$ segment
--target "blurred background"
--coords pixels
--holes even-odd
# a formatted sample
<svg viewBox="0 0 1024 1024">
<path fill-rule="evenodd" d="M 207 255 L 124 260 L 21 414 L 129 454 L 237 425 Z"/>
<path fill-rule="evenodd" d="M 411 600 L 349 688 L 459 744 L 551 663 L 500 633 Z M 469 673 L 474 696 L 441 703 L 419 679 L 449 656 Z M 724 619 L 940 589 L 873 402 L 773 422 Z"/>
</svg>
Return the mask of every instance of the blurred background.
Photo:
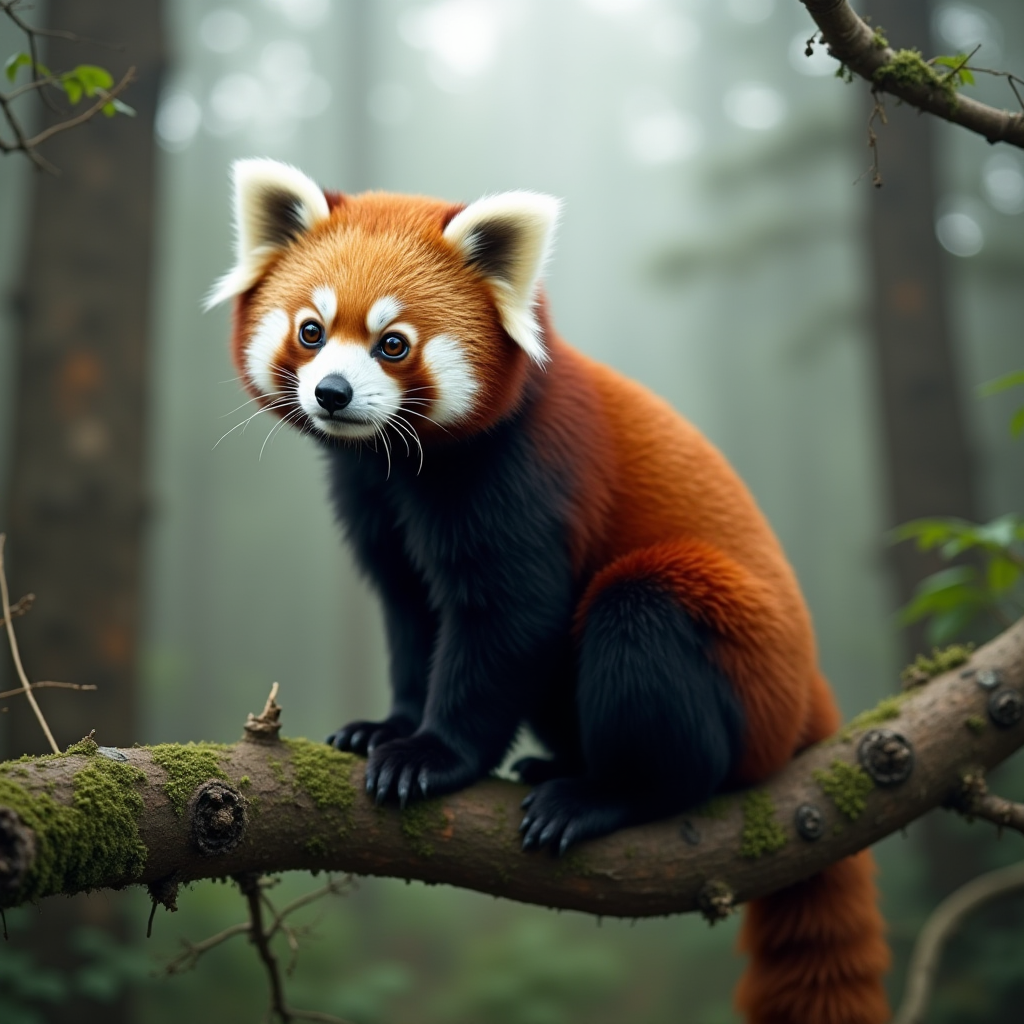
<svg viewBox="0 0 1024 1024">
<path fill-rule="evenodd" d="M 824 667 L 848 716 L 898 688 L 898 671 L 926 639 L 899 627 L 894 613 L 935 564 L 886 543 L 890 527 L 922 514 L 960 515 L 980 521 L 1024 508 L 1023 444 L 1009 435 L 1010 397 L 978 398 L 977 385 L 1024 365 L 1024 154 L 887 103 L 889 127 L 877 127 L 883 189 L 872 189 L 868 86 L 841 82 L 823 48 L 804 56 L 814 25 L 797 0 L 115 0 L 99 4 L 52 0 L 26 17 L 119 47 L 57 42 L 46 52 L 55 68 L 88 60 L 140 78 L 124 97 L 139 113 L 65 132 L 43 150 L 62 175 L 39 174 L 18 154 L 0 159 L 0 514 L 13 593 L 36 592 L 36 608 L 17 625 L 30 675 L 99 685 L 97 693 L 40 695 L 61 746 L 96 728 L 100 743 L 234 739 L 279 680 L 286 732 L 318 738 L 350 718 L 381 715 L 388 705 L 380 611 L 339 540 L 316 447 L 260 416 L 241 431 L 244 397 L 227 354 L 228 310 L 200 314 L 201 297 L 230 261 L 228 166 L 238 156 L 265 155 L 297 164 L 327 188 L 426 193 L 464 202 L 500 189 L 531 188 L 564 197 L 564 217 L 547 284 L 556 325 L 569 342 L 651 386 L 710 436 L 743 475 L 783 540 L 813 609 Z M 712 929 L 696 917 L 621 923 L 521 906 L 466 892 L 366 878 L 350 898 L 317 907 L 290 986 L 293 1004 L 343 1015 L 360 1024 L 732 1023 L 736 919 Z M 160 973 L 183 939 L 198 940 L 245 917 L 234 888 L 205 882 L 182 893 L 176 917 L 160 913 L 147 943 L 145 893 L 103 894 L 8 913 L 11 940 L 0 945 L 0 1018 L 7 1024 L 47 1021 L 259 1021 L 266 1007 L 265 978 L 244 939 L 218 949 L 182 978 Z M 969 877 L 1021 855 L 1020 838 L 936 813 L 878 847 L 884 903 L 896 957 L 890 988 L 898 995 L 911 942 L 934 903 Z M 933 1020 L 1019 1022 L 1024 989 L 1024 904 L 1018 898 L 974 918 L 946 955 Z M 1015 0 L 964 3 L 871 0 L 869 11 L 893 44 L 952 54 L 982 46 L 976 65 L 1024 70 L 1024 8 Z M 3 716 L 5 756 L 42 751 L 35 724 L 15 705 Z M 1015 104 L 1004 80 L 980 77 L 971 94 L 1002 107 Z M 1021 800 L 1024 772 L 1017 757 L 992 785 Z M 24 47 L 13 27 L 0 21 L 0 58 Z M 281 882 L 286 897 L 315 884 L 299 876 Z M 26 105 L 25 119 L 45 123 L 45 109 Z"/>
</svg>

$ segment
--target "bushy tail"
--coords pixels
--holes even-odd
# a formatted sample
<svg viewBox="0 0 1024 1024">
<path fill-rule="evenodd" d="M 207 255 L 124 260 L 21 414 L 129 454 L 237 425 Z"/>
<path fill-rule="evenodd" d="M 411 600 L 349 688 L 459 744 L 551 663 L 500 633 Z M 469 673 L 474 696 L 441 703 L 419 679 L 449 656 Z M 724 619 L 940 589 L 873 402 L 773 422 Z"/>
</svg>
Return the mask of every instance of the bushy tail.
<svg viewBox="0 0 1024 1024">
<path fill-rule="evenodd" d="M 807 880 L 748 904 L 739 947 L 750 956 L 750 963 L 737 991 L 736 1001 L 748 1024 L 885 1024 L 891 1017 L 881 979 L 891 959 L 884 937 L 884 924 L 878 909 L 873 860 L 868 850 L 835 864 Z"/>
</svg>

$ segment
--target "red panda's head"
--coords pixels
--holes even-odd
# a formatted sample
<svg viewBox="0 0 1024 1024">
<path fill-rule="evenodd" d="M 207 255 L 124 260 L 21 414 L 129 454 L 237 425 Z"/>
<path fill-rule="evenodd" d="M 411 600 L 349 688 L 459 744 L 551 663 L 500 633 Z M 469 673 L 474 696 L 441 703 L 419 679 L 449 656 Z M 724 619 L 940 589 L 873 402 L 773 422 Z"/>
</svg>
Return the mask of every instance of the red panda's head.
<svg viewBox="0 0 1024 1024">
<path fill-rule="evenodd" d="M 464 208 L 434 199 L 377 193 L 346 196 L 325 192 L 297 168 L 267 159 L 238 161 L 234 167 L 234 200 L 237 262 L 212 290 L 207 307 L 236 296 L 233 355 L 249 391 L 285 419 L 336 439 L 369 440 L 386 431 L 408 436 L 410 426 L 423 438 L 484 430 L 516 407 L 531 365 L 543 365 L 548 355 L 534 312 L 539 278 L 557 221 L 558 201 L 529 191 L 488 196 Z"/>
</svg>

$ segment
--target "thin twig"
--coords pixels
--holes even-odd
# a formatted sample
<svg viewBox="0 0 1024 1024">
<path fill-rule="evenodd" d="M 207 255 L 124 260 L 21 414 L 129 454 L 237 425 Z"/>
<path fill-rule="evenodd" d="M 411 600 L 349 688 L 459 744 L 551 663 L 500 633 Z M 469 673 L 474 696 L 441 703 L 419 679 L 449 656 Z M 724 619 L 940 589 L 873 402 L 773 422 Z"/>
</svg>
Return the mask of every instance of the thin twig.
<svg viewBox="0 0 1024 1024">
<path fill-rule="evenodd" d="M 97 90 L 101 98 L 91 107 L 76 117 L 49 127 L 28 140 L 26 144 L 29 148 L 33 149 L 54 135 L 87 122 L 104 108 L 110 102 L 118 96 L 135 78 L 135 66 L 129 68 L 120 81 L 111 90 Z"/>
<path fill-rule="evenodd" d="M 922 1024 L 934 986 L 936 974 L 944 944 L 968 914 L 994 899 L 1024 889 L 1024 861 L 1017 864 L 982 875 L 954 892 L 938 906 L 928 919 L 918 937 L 910 963 L 906 991 L 901 1005 L 892 1024 Z"/>
<path fill-rule="evenodd" d="M 32 609 L 35 599 L 35 594 L 29 593 L 18 599 L 11 607 L 11 616 L 15 618 L 22 616 Z M 4 625 L 7 621 L 6 616 L 0 618 L 0 626 Z"/>
<path fill-rule="evenodd" d="M 53 681 L 40 681 L 29 685 L 27 689 L 31 691 L 44 688 L 56 688 L 83 691 L 93 691 L 97 690 L 97 686 L 93 684 L 81 684 Z M 4 699 L 27 692 L 25 687 L 21 687 L 16 689 L 0 692 L 0 699 Z"/>
<path fill-rule="evenodd" d="M 176 974 L 192 969 L 203 954 L 237 935 L 249 933 L 250 927 L 249 922 L 244 922 L 229 927 L 220 932 L 197 943 L 185 942 L 186 950 L 165 966 L 165 974 Z"/>
<path fill-rule="evenodd" d="M 4 564 L 4 547 L 7 535 L 0 533 L 0 595 L 7 632 L 13 658 L 18 675 L 22 683 L 22 688 L 54 753 L 61 753 L 32 692 L 32 687 L 25 673 L 13 628 L 11 608 Z"/>
</svg>

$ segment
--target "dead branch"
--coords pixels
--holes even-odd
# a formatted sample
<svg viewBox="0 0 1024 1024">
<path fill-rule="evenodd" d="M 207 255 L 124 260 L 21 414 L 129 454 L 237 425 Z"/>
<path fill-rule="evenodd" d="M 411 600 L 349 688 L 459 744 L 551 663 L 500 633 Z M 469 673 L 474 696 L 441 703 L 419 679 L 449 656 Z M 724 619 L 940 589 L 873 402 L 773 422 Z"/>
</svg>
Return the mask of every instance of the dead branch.
<svg viewBox="0 0 1024 1024">
<path fill-rule="evenodd" d="M 276 1017 L 285 1024 L 293 1020 L 323 1021 L 327 1024 L 350 1024 L 341 1018 L 321 1012 L 295 1009 L 287 1004 L 278 961 L 269 943 L 278 932 L 285 936 L 292 954 L 291 961 L 285 973 L 290 976 L 294 968 L 300 930 L 287 925 L 287 919 L 298 910 L 328 896 L 345 894 L 353 887 L 351 878 L 330 879 L 327 884 L 294 900 L 278 911 L 266 895 L 266 891 L 275 881 L 248 874 L 234 878 L 247 902 L 250 920 L 232 926 L 198 943 L 186 943 L 186 950 L 165 967 L 166 973 L 173 974 L 192 969 L 203 954 L 239 935 L 248 935 L 255 946 L 268 975 L 271 994 L 269 1017 Z M 269 910 L 272 920 L 266 928 L 263 923 L 263 908 Z"/>
<path fill-rule="evenodd" d="M 833 739 L 809 748 L 762 788 L 774 809 L 780 849 L 750 854 L 743 793 L 727 795 L 688 815 L 635 828 L 580 846 L 564 858 L 522 853 L 517 828 L 525 786 L 490 778 L 462 792 L 406 808 L 378 808 L 364 795 L 364 760 L 317 743 L 250 735 L 233 746 L 130 748 L 119 750 L 82 743 L 60 757 L 0 765 L 0 848 L 22 850 L 0 877 L 0 905 L 15 905 L 54 894 L 135 883 L 151 885 L 213 877 L 318 870 L 387 876 L 451 884 L 526 902 L 612 916 L 637 917 L 726 908 L 786 887 L 890 834 L 961 791 L 963 776 L 977 768 L 990 769 L 1024 745 L 1024 620 L 971 655 L 969 662 L 891 700 L 851 723 Z M 139 805 L 96 806 L 88 828 L 77 829 L 71 850 L 58 811 L 73 815 L 76 787 L 101 775 Z M 109 836 L 125 829 L 125 820 L 137 822 L 137 838 L 112 846 Z M 843 779 L 854 785 L 844 800 Z"/>
<path fill-rule="evenodd" d="M 48 688 L 54 688 L 81 691 L 94 691 L 98 688 L 93 684 L 79 684 L 55 681 L 42 681 L 31 683 L 27 689 L 30 691 Z M 27 688 L 23 686 L 16 689 L 0 692 L 0 699 L 4 699 L 25 693 Z"/>
<path fill-rule="evenodd" d="M 21 690 L 25 695 L 54 753 L 59 753 L 59 748 L 33 694 L 31 685 L 24 671 L 13 627 L 13 614 L 9 598 L 9 593 L 4 564 L 4 550 L 6 535 L 0 533 L 0 598 L 2 598 L 2 611 L 11 650 L 17 673 L 22 684 Z"/>
<path fill-rule="evenodd" d="M 22 616 L 31 610 L 35 600 L 35 594 L 29 593 L 18 599 L 11 607 L 10 616 L 14 619 Z M 0 616 L 0 626 L 6 625 L 7 620 L 7 616 Z"/>
<path fill-rule="evenodd" d="M 949 75 L 928 74 L 891 74 L 897 54 L 877 32 L 855 13 L 847 0 L 801 0 L 819 28 L 831 55 L 852 72 L 872 84 L 873 89 L 890 93 L 911 105 L 982 135 L 991 143 L 1002 141 L 1024 149 L 1024 113 L 1015 113 L 986 105 L 956 91 Z M 1009 81 L 1016 95 L 1015 76 L 1010 76 Z"/>
<path fill-rule="evenodd" d="M 1024 862 L 983 875 L 971 881 L 953 893 L 937 907 L 925 924 L 917 939 L 908 972 L 908 980 L 903 1002 L 893 1020 L 893 1024 L 923 1024 L 928 1004 L 933 990 L 942 950 L 947 940 L 958 928 L 966 916 L 994 899 L 1024 890 Z"/>
</svg>

